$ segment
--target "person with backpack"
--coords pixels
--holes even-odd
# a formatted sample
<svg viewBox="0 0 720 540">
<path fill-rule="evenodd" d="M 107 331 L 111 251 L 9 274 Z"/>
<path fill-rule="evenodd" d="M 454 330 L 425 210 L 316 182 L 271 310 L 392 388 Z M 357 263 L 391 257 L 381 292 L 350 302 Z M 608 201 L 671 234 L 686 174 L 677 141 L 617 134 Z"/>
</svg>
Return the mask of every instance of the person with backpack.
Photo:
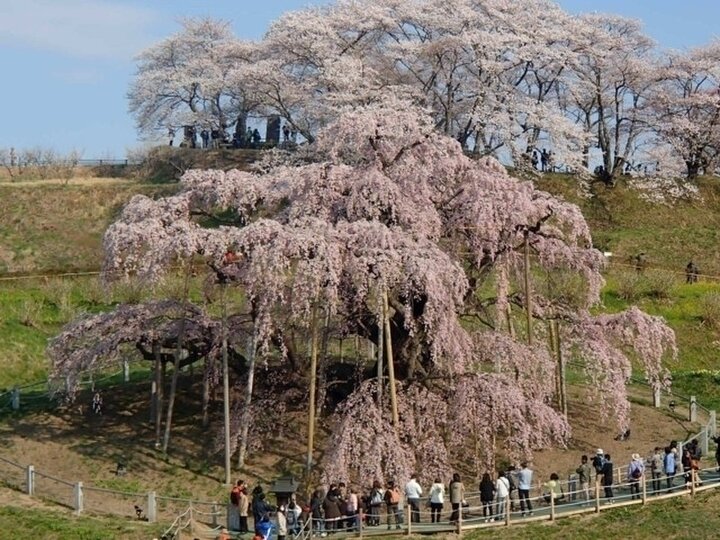
<svg viewBox="0 0 720 540">
<path fill-rule="evenodd" d="M 599 477 L 602 476 L 602 470 L 604 463 L 604 453 L 602 449 L 598 447 L 596 454 L 593 458 L 592 463 L 593 468 L 596 474 L 596 478 L 599 482 Z"/>
<path fill-rule="evenodd" d="M 627 477 L 630 487 L 631 499 L 640 499 L 640 482 L 644 475 L 645 469 L 644 463 L 639 454 L 635 453 L 631 455 L 631 460 L 628 466 Z"/>
<path fill-rule="evenodd" d="M 401 494 L 399 489 L 391 479 L 388 484 L 384 497 L 387 508 L 387 529 L 391 530 L 391 521 L 394 521 L 396 529 L 401 529 L 401 522 L 399 508 Z"/>
<path fill-rule="evenodd" d="M 376 526 L 380 525 L 380 509 L 384 499 L 384 492 L 379 481 L 375 480 L 370 493 L 368 505 L 369 509 L 368 526 Z"/>
</svg>

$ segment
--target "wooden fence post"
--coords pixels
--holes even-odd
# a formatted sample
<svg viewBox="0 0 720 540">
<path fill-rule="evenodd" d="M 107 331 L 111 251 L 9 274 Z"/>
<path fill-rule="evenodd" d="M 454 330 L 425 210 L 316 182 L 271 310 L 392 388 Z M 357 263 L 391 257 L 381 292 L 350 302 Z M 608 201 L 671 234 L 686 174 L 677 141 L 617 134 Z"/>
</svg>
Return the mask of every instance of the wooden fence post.
<svg viewBox="0 0 720 540">
<path fill-rule="evenodd" d="M 505 525 L 508 526 L 510 525 L 511 508 L 510 499 L 510 495 L 508 495 L 508 500 L 505 506 Z"/>
<path fill-rule="evenodd" d="M 412 523 L 412 517 L 413 517 L 411 504 L 408 501 L 406 508 L 407 535 L 411 535 Z"/>
<path fill-rule="evenodd" d="M 657 408 L 661 407 L 661 392 L 660 388 L 655 388 L 653 391 L 653 405 L 656 409 Z"/>
<path fill-rule="evenodd" d="M 642 504 L 645 505 L 647 504 L 647 477 L 644 471 L 641 477 L 642 487 Z"/>
<path fill-rule="evenodd" d="M 691 466 L 690 473 L 690 477 L 689 475 L 690 481 L 690 492 L 693 497 L 695 494 L 695 471 Z M 687 484 L 685 487 L 686 487 L 687 490 Z"/>
<path fill-rule="evenodd" d="M 600 485 L 599 481 L 596 476 L 595 489 L 595 509 L 596 513 L 600 513 Z"/>
<path fill-rule="evenodd" d="M 129 382 L 130 378 L 129 363 L 127 359 L 123 360 L 123 380 L 125 383 Z"/>
<path fill-rule="evenodd" d="M 709 428 L 709 437 L 715 437 L 717 433 L 716 416 L 716 412 L 715 410 L 711 410 L 710 412 L 709 410 L 709 420 L 708 424 Z"/>
<path fill-rule="evenodd" d="M 697 403 L 696 396 L 690 396 L 689 411 L 689 421 L 692 422 L 696 422 L 697 420 Z"/>
<path fill-rule="evenodd" d="M 20 409 L 20 391 L 18 387 L 14 387 L 12 391 L 11 400 L 11 406 L 12 410 L 16 411 Z"/>
<path fill-rule="evenodd" d="M 551 488 L 550 493 L 550 521 L 555 521 L 555 494 L 553 490 Z"/>
<path fill-rule="evenodd" d="M 458 511 L 457 532 L 458 536 L 462 536 L 462 522 L 463 506 L 461 501 L 459 504 Z"/>
<path fill-rule="evenodd" d="M 149 523 L 153 523 L 157 521 L 157 510 L 156 493 L 153 491 L 147 493 L 147 510 L 146 515 Z"/>
<path fill-rule="evenodd" d="M 83 492 L 83 482 L 77 482 L 74 486 L 74 507 L 76 514 L 82 513 L 84 507 Z"/>
<path fill-rule="evenodd" d="M 35 494 L 35 471 L 33 465 L 28 465 L 26 471 L 26 491 L 27 495 L 32 496 Z"/>
<path fill-rule="evenodd" d="M 359 538 L 363 539 L 363 514 L 362 509 L 358 509 L 358 526 Z M 312 538 L 312 534 L 310 534 L 310 538 Z"/>
</svg>

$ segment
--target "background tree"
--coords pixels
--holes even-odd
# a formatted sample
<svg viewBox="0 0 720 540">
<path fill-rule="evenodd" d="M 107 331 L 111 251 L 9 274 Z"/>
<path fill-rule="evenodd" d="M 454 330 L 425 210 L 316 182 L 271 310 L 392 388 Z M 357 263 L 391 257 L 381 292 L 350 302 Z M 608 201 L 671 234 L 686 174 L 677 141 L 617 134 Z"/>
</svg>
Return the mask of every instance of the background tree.
<svg viewBox="0 0 720 540">
<path fill-rule="evenodd" d="M 720 70 L 718 63 L 720 59 L 720 43 L 716 42 L 709 45 L 693 49 L 685 53 L 674 53 L 667 58 L 662 67 L 661 79 L 662 83 L 652 96 L 651 105 L 654 112 L 654 122 L 659 140 L 654 143 L 658 146 L 667 144 L 672 150 L 672 155 L 681 160 L 687 177 L 692 179 L 702 172 L 706 174 L 713 173 L 717 167 L 720 154 Z M 668 163 L 663 159 L 663 166 Z"/>
<path fill-rule="evenodd" d="M 244 123 L 244 118 L 257 107 L 252 86 L 244 71 L 255 59 L 255 43 L 238 41 L 231 33 L 228 22 L 206 19 L 188 19 L 183 21 L 181 31 L 142 52 L 138 58 L 138 71 L 128 93 L 131 113 L 135 116 L 139 132 L 146 135 L 165 135 L 168 130 L 191 126 L 201 129 L 226 129 L 238 121 Z"/>
</svg>

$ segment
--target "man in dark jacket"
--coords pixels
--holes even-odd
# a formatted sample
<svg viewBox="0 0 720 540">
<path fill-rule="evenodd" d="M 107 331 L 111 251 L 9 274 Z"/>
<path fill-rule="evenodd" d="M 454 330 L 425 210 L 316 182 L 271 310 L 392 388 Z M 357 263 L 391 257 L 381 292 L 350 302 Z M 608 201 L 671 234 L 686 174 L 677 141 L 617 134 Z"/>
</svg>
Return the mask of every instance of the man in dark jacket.
<svg viewBox="0 0 720 540">
<path fill-rule="evenodd" d="M 613 465 L 610 454 L 606 453 L 604 457 L 604 461 L 602 469 L 604 492 L 608 503 L 613 504 Z"/>
</svg>

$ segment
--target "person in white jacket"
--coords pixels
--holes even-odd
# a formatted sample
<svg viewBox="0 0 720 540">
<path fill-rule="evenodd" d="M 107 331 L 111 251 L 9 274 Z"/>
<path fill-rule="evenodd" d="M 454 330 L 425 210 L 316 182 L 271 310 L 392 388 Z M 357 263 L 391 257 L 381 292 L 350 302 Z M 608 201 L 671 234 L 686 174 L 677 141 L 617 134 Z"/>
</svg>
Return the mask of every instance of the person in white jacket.
<svg viewBox="0 0 720 540">
<path fill-rule="evenodd" d="M 431 487 L 429 495 L 430 497 L 431 519 L 432 523 L 440 523 L 440 516 L 444 505 L 445 487 L 439 478 L 435 478 L 434 482 Z"/>
<path fill-rule="evenodd" d="M 506 476 L 504 471 L 500 471 L 496 483 L 496 498 L 497 502 L 496 511 L 496 520 L 500 521 L 504 517 L 507 502 L 510 492 L 510 486 L 508 478 Z"/>
<path fill-rule="evenodd" d="M 285 506 L 281 505 L 278 509 L 276 513 L 277 539 L 278 540 L 285 540 L 287 533 L 287 517 L 285 513 Z"/>
<path fill-rule="evenodd" d="M 421 487 L 417 481 L 417 474 L 412 474 L 410 479 L 405 486 L 405 495 L 407 502 L 411 507 L 411 521 L 414 523 L 420 523 L 420 499 L 423 492 Z"/>
</svg>

